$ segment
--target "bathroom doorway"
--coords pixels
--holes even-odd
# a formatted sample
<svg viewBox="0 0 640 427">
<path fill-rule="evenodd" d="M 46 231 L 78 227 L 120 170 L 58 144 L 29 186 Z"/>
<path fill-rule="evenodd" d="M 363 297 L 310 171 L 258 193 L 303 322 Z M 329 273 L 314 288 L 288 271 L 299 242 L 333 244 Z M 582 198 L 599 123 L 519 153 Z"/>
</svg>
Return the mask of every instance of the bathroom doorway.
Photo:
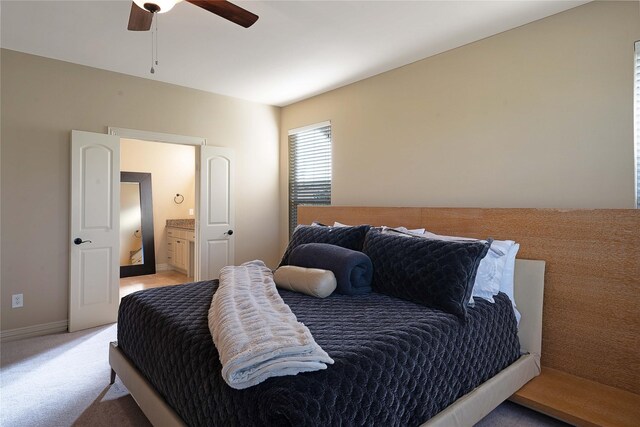
<svg viewBox="0 0 640 427">
<path fill-rule="evenodd" d="M 196 219 L 195 198 L 196 163 L 196 146 L 125 138 L 120 138 L 120 167 L 122 176 L 148 176 L 150 194 L 147 194 L 147 204 L 151 209 L 144 212 L 145 204 L 141 192 L 129 191 L 143 188 L 121 181 L 120 241 L 120 297 L 142 289 L 192 282 L 194 278 L 196 237 L 195 228 Z M 153 261 L 153 269 L 140 267 Z M 149 245 L 150 240 L 153 249 L 145 250 L 144 241 Z M 141 201 L 142 210 L 130 200 Z M 145 218 L 152 221 L 151 226 L 143 224 Z"/>
</svg>

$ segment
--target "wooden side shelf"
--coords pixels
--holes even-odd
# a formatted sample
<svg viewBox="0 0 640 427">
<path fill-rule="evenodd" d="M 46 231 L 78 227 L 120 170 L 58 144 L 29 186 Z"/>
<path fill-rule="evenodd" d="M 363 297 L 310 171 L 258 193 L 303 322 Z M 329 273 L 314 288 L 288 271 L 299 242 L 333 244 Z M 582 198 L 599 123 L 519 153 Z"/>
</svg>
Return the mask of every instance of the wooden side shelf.
<svg viewBox="0 0 640 427">
<path fill-rule="evenodd" d="M 554 369 L 542 367 L 542 374 L 533 379 L 512 396 L 510 400 L 521 405 L 577 426 L 631 426 L 636 427 L 640 425 L 640 395 L 582 378 Z"/>
</svg>

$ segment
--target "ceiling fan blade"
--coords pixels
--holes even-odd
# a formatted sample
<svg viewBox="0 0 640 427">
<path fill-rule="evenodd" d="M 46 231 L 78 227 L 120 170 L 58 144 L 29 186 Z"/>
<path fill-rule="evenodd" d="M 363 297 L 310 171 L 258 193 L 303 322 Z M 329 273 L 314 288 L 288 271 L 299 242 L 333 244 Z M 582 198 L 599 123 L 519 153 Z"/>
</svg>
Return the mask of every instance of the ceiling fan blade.
<svg viewBox="0 0 640 427">
<path fill-rule="evenodd" d="M 128 25 L 128 30 L 133 31 L 146 31 L 150 29 L 152 23 L 153 15 L 152 13 L 140 8 L 136 4 L 132 2 L 132 5 Z"/>
<path fill-rule="evenodd" d="M 243 27 L 247 28 L 254 24 L 258 20 L 258 16 L 236 5 L 225 0 L 185 0 L 188 2 L 220 16 Z"/>
</svg>

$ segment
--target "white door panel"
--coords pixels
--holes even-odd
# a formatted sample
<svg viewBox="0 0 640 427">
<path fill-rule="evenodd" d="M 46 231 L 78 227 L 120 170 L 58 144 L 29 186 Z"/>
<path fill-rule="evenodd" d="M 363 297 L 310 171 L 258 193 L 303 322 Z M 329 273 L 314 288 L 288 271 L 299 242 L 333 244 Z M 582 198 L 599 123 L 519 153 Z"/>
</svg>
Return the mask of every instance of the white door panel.
<svg viewBox="0 0 640 427">
<path fill-rule="evenodd" d="M 90 306 L 94 304 L 111 304 L 110 283 L 111 277 L 110 270 L 112 259 L 112 254 L 110 248 L 102 248 L 90 249 L 80 248 L 80 261 L 79 265 L 80 271 L 80 280 L 83 285 L 80 288 L 81 297 L 79 302 L 82 307 Z"/>
<path fill-rule="evenodd" d="M 227 265 L 231 265 L 234 263 L 229 258 L 230 251 L 229 250 L 229 240 L 223 239 L 219 240 L 208 241 L 207 252 L 209 256 L 208 261 L 209 270 L 212 275 L 210 278 L 218 278 L 220 269 Z"/>
<path fill-rule="evenodd" d="M 116 261 L 119 247 L 119 146 L 119 137 L 108 135 L 77 131 L 72 131 L 71 156 L 71 203 L 69 331 L 75 331 L 117 321 L 119 297 L 119 267 Z M 83 243 L 74 244 L 75 239 L 79 239 Z"/>
<path fill-rule="evenodd" d="M 234 154 L 232 149 L 220 147 L 202 146 L 200 150 L 199 168 L 200 174 L 198 192 L 200 196 L 198 218 L 198 236 L 197 240 L 198 248 L 197 280 L 218 279 L 220 268 L 234 263 L 234 201 L 233 197 L 234 189 Z"/>
<path fill-rule="evenodd" d="M 113 228 L 111 211 L 110 207 L 112 203 L 111 194 L 111 169 L 113 166 L 113 152 L 107 147 L 103 145 L 85 145 L 80 150 L 81 169 L 79 177 L 82 194 L 81 195 L 81 210 L 82 230 L 97 229 L 107 230 Z"/>
</svg>

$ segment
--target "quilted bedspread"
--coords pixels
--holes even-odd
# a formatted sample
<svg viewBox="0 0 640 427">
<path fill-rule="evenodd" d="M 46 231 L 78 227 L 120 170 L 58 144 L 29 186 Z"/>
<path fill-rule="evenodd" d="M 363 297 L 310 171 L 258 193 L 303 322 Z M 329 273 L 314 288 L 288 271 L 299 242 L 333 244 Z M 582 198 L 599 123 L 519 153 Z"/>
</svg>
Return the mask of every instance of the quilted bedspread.
<svg viewBox="0 0 640 427">
<path fill-rule="evenodd" d="M 118 320 L 118 345 L 184 421 L 192 426 L 262 426 L 281 425 L 304 426 L 410 426 L 422 423 L 517 359 L 519 355 L 516 323 L 510 300 L 503 294 L 497 295 L 495 305 L 479 299 L 469 311 L 468 321 L 462 324 L 454 315 L 381 294 L 351 296 L 334 294 L 324 300 L 280 289 L 282 297 L 296 315 L 309 329 L 317 342 L 336 362 L 326 370 L 270 379 L 251 388 L 240 390 L 231 389 L 221 378 L 221 365 L 207 325 L 207 312 L 218 281 L 208 281 L 147 290 L 129 295 L 122 300 Z"/>
</svg>

